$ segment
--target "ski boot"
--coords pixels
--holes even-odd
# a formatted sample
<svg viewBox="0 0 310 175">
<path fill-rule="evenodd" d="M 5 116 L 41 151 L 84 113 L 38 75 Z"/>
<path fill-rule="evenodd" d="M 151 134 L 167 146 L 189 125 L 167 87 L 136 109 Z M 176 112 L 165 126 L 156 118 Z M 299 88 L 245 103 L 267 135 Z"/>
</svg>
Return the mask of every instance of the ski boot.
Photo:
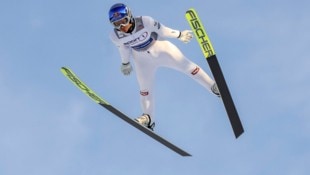
<svg viewBox="0 0 310 175">
<path fill-rule="evenodd" d="M 211 90 L 213 93 L 214 94 L 218 97 L 220 98 L 221 96 L 216 83 L 215 83 L 211 86 Z"/>
<path fill-rule="evenodd" d="M 151 117 L 147 114 L 143 114 L 143 115 L 135 119 L 134 119 L 137 123 L 141 124 L 141 125 L 146 127 L 153 131 L 155 126 L 155 122 L 153 122 L 151 121 Z"/>
</svg>

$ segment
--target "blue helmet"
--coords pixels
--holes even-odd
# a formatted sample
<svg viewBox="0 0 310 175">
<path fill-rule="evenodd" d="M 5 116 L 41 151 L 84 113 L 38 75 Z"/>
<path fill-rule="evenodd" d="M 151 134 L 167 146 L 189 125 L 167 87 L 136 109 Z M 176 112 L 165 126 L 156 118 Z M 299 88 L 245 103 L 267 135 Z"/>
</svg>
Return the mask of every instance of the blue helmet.
<svg viewBox="0 0 310 175">
<path fill-rule="evenodd" d="M 109 19 L 112 24 L 117 21 L 122 20 L 120 19 L 127 18 L 130 22 L 132 19 L 132 15 L 130 10 L 126 5 L 121 3 L 116 3 L 118 4 L 115 4 L 110 8 L 109 13 Z"/>
</svg>

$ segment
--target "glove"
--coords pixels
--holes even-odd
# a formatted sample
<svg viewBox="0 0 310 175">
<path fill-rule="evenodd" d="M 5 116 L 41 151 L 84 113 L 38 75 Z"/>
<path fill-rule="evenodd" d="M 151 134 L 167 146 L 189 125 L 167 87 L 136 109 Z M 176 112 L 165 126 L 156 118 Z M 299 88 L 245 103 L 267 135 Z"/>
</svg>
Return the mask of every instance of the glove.
<svg viewBox="0 0 310 175">
<path fill-rule="evenodd" d="M 121 72 L 125 75 L 129 75 L 130 74 L 132 70 L 132 66 L 131 66 L 130 62 L 126 63 L 122 63 L 121 68 Z"/>
<path fill-rule="evenodd" d="M 185 43 L 188 43 L 192 38 L 193 37 L 192 32 L 191 30 L 185 30 L 181 32 L 180 33 L 180 37 L 179 35 L 178 39 Z"/>
</svg>

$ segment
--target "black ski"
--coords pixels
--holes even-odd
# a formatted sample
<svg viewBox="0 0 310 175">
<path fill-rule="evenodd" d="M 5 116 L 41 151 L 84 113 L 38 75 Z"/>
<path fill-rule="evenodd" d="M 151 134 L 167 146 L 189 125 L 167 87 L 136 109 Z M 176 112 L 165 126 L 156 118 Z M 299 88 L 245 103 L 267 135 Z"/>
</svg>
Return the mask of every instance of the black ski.
<svg viewBox="0 0 310 175">
<path fill-rule="evenodd" d="M 195 9 L 192 8 L 187 11 L 185 16 L 190 25 L 206 59 L 216 82 L 221 95 L 221 97 L 223 102 L 230 121 L 232 127 L 236 138 L 238 138 L 244 131 L 243 127 L 232 98 L 227 85 L 225 79 L 218 61 L 214 50 L 210 40 L 201 22 Z"/>
<path fill-rule="evenodd" d="M 154 132 L 147 128 L 139 124 L 129 117 L 111 105 L 105 100 L 99 96 L 92 90 L 74 74 L 73 71 L 68 68 L 62 66 L 61 71 L 61 72 L 70 80 L 82 91 L 98 104 L 114 114 L 134 127 L 156 140 L 164 145 L 182 156 L 191 156 L 191 155 L 158 135 Z"/>
</svg>

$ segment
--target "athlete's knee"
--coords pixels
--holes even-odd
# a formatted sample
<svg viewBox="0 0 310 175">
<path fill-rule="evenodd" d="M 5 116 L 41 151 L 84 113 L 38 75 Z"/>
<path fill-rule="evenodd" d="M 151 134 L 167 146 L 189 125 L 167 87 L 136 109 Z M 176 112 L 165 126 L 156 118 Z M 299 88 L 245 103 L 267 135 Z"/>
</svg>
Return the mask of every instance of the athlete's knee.
<svg viewBox="0 0 310 175">
<path fill-rule="evenodd" d="M 195 68 L 191 70 L 191 74 L 194 75 L 196 75 L 200 70 L 200 69 L 197 65 Z"/>
</svg>

